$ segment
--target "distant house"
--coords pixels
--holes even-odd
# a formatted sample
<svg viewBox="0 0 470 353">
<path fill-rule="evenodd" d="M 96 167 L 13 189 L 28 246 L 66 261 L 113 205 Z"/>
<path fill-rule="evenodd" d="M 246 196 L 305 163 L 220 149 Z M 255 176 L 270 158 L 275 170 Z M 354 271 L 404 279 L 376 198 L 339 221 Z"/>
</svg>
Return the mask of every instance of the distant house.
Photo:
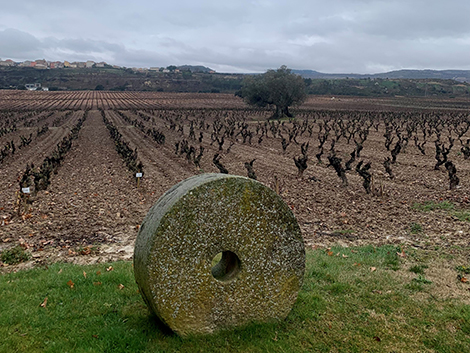
<svg viewBox="0 0 470 353">
<path fill-rule="evenodd" d="M 50 68 L 53 69 L 63 68 L 64 66 L 64 64 L 58 61 L 56 62 L 50 62 L 49 65 Z"/>
<path fill-rule="evenodd" d="M 39 59 L 41 60 L 37 60 L 35 61 L 37 65 L 42 65 L 47 67 L 48 63 L 45 59 Z"/>
<path fill-rule="evenodd" d="M 95 62 L 93 61 L 88 61 L 85 63 L 85 67 L 88 68 L 92 68 L 95 64 Z"/>
<path fill-rule="evenodd" d="M 69 63 L 71 62 L 66 61 L 65 60 L 63 64 L 65 68 L 69 68 L 71 64 Z"/>
<path fill-rule="evenodd" d="M 30 67 L 35 67 L 36 66 L 36 62 L 35 61 L 31 61 L 33 62 L 30 62 Z"/>
<path fill-rule="evenodd" d="M 39 83 L 35 83 L 33 84 L 25 84 L 25 86 L 27 90 L 31 90 L 33 91 L 39 89 L 37 88 L 41 88 L 41 84 Z"/>
<path fill-rule="evenodd" d="M 48 67 L 47 65 L 35 63 L 37 64 L 33 67 L 36 69 L 47 69 Z"/>
<path fill-rule="evenodd" d="M 18 65 L 21 67 L 30 67 L 31 65 L 31 61 L 25 61 L 21 63 Z"/>
<path fill-rule="evenodd" d="M 98 62 L 100 63 L 96 63 L 95 65 L 97 68 L 101 68 L 105 67 L 106 63 L 104 62 Z"/>
<path fill-rule="evenodd" d="M 0 66 L 10 67 L 15 66 L 16 66 L 16 64 L 13 60 L 9 59 L 8 59 L 4 61 L 1 61 L 0 59 Z"/>
<path fill-rule="evenodd" d="M 158 67 L 150 67 L 149 70 L 152 71 L 158 71 L 161 69 Z"/>
</svg>

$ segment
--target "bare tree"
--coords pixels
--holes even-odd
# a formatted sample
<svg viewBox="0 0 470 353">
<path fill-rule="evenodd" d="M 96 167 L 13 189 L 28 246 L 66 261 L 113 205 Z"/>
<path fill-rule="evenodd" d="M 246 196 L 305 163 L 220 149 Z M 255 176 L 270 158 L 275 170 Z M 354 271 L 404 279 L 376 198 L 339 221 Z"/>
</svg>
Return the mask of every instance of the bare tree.
<svg viewBox="0 0 470 353">
<path fill-rule="evenodd" d="M 217 153 L 216 153 L 213 158 L 213 162 L 215 166 L 219 169 L 220 173 L 227 174 L 229 173 L 227 169 L 220 163 L 220 160 L 221 156 Z"/>
<path fill-rule="evenodd" d="M 253 164 L 256 159 L 253 159 L 253 160 L 249 162 L 245 162 L 245 167 L 247 170 L 248 178 L 250 178 L 256 180 L 257 180 L 257 177 L 255 173 L 253 168 Z"/>
<path fill-rule="evenodd" d="M 307 142 L 308 143 L 303 143 L 301 146 L 301 150 L 302 156 L 301 156 L 297 158 L 294 157 L 294 161 L 296 166 L 297 167 L 299 172 L 299 176 L 302 177 L 303 173 L 307 168 L 308 156 L 308 151 L 309 143 Z"/>
<path fill-rule="evenodd" d="M 445 168 L 447 169 L 449 176 L 450 190 L 455 190 L 459 183 L 459 179 L 456 174 L 457 172 L 455 165 L 450 161 L 447 161 L 445 164 Z"/>
</svg>

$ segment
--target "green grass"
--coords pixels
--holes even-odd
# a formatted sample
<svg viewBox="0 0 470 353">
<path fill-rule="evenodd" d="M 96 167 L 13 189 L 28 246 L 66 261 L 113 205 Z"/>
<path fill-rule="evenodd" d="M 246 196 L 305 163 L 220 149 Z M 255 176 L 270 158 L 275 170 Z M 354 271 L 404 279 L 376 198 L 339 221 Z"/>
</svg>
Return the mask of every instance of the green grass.
<svg viewBox="0 0 470 353">
<path fill-rule="evenodd" d="M 470 274 L 470 267 L 468 266 L 460 265 L 456 267 L 456 270 L 459 272 L 461 272 L 465 274 Z"/>
<path fill-rule="evenodd" d="M 470 212 L 468 211 L 457 211 L 452 214 L 461 221 L 465 221 L 470 222 Z"/>
<path fill-rule="evenodd" d="M 455 207 L 453 203 L 446 201 L 439 202 L 429 201 L 430 202 L 420 203 L 414 203 L 412 207 L 413 209 L 421 211 L 426 212 L 437 210 L 441 210 L 450 211 L 454 209 Z"/>
<path fill-rule="evenodd" d="M 3 262 L 9 265 L 12 265 L 20 263 L 29 260 L 31 256 L 30 253 L 27 252 L 19 245 L 9 249 L 7 249 L 1 252 L 0 259 Z"/>
<path fill-rule="evenodd" d="M 410 233 L 413 234 L 421 233 L 423 230 L 422 226 L 418 223 L 411 223 L 410 228 Z"/>
<path fill-rule="evenodd" d="M 459 220 L 462 221 L 470 222 L 470 211 L 466 210 L 460 210 L 456 209 L 454 204 L 450 202 L 446 201 L 438 202 L 430 201 L 423 203 L 414 203 L 411 208 L 418 211 L 427 212 L 438 210 L 446 211 L 453 216 Z"/>
<path fill-rule="evenodd" d="M 431 294 L 424 300 L 421 296 L 431 290 L 435 284 L 403 278 L 402 273 L 409 273 L 409 264 L 396 254 L 403 250 L 394 246 L 373 247 L 367 246 L 356 248 L 333 248 L 328 251 L 322 250 L 308 251 L 304 284 L 292 311 L 284 321 L 268 324 L 254 324 L 208 336 L 182 338 L 173 334 L 149 314 L 134 281 L 132 264 L 128 262 L 82 266 L 67 264 L 55 264 L 45 268 L 0 275 L 0 352 L 367 352 L 470 352 L 470 308 L 456 300 L 441 300 Z M 41 306 L 47 296 L 47 306 Z M 411 261 L 411 254 L 406 257 L 406 261 Z M 110 266 L 114 267 L 112 271 L 105 271 Z M 456 328 L 451 333 L 449 327 Z"/>
<path fill-rule="evenodd" d="M 428 266 L 427 265 L 417 264 L 410 267 L 409 271 L 414 273 L 417 274 L 424 274 L 424 269 L 428 268 Z"/>
</svg>

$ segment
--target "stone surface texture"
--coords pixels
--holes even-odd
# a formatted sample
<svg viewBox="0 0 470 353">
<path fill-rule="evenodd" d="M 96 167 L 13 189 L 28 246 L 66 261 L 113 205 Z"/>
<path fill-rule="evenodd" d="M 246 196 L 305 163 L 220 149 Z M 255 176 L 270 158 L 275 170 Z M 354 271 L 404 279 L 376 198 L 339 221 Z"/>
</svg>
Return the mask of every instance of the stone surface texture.
<svg viewBox="0 0 470 353">
<path fill-rule="evenodd" d="M 140 228 L 135 244 L 134 263 L 135 278 L 146 304 L 164 323 L 181 336 L 210 333 L 220 330 L 239 326 L 252 322 L 268 322 L 285 318 L 292 308 L 302 284 L 305 267 L 305 249 L 299 226 L 291 210 L 275 192 L 257 181 L 242 177 L 223 174 L 202 174 L 184 180 L 167 191 L 149 211 Z M 225 253 L 220 264 L 214 267 L 213 258 L 220 253 Z M 225 277 L 218 274 L 227 272 Z"/>
</svg>

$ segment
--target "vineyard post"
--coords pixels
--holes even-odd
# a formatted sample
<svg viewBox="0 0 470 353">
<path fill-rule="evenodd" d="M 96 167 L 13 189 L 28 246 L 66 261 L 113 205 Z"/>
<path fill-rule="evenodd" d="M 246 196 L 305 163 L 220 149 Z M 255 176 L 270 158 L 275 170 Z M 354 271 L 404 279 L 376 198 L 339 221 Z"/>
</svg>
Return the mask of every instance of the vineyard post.
<svg viewBox="0 0 470 353">
<path fill-rule="evenodd" d="M 20 193 L 21 202 L 22 200 L 24 203 L 24 211 L 23 209 L 24 214 L 26 214 L 28 210 L 28 201 L 30 194 L 30 187 L 22 187 Z M 20 214 L 21 205 L 19 205 L 19 207 L 18 209 Z"/>
<path fill-rule="evenodd" d="M 139 188 L 140 184 L 140 179 L 141 179 L 143 174 L 141 172 L 137 172 L 139 173 L 136 173 L 137 183 L 137 188 Z"/>
</svg>

